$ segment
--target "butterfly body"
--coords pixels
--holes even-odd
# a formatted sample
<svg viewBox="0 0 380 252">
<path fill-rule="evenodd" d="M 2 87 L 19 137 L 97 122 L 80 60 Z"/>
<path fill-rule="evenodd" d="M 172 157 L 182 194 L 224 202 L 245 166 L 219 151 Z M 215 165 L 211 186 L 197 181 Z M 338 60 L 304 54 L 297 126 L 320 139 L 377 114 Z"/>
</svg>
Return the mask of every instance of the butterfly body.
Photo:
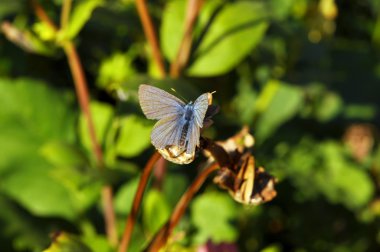
<svg viewBox="0 0 380 252">
<path fill-rule="evenodd" d="M 194 101 L 187 104 L 178 98 L 158 88 L 148 85 L 142 84 L 139 88 L 139 99 L 141 108 L 148 119 L 153 119 L 158 120 L 153 129 L 151 135 L 151 142 L 158 150 L 162 150 L 172 146 L 190 155 L 195 153 L 196 146 L 199 146 L 200 130 L 203 126 L 203 122 L 209 103 L 210 93 L 203 94 Z"/>
</svg>

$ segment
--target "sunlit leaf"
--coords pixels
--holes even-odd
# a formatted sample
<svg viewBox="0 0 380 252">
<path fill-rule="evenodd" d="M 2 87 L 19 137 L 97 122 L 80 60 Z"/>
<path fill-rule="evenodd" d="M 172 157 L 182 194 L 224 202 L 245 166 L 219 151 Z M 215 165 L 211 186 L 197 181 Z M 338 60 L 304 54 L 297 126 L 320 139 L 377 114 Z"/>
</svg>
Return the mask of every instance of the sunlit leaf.
<svg viewBox="0 0 380 252">
<path fill-rule="evenodd" d="M 168 220 L 170 213 L 170 209 L 164 195 L 157 190 L 152 190 L 147 193 L 143 206 L 143 217 L 144 225 L 151 234 L 153 234 Z"/>
<path fill-rule="evenodd" d="M 93 250 L 91 250 L 76 236 L 71 234 L 65 233 L 60 233 L 54 240 L 52 244 L 45 250 L 42 252 L 90 252 Z"/>
<path fill-rule="evenodd" d="M 160 32 L 160 36 L 162 48 L 164 53 L 166 57 L 172 61 L 176 57 L 181 41 L 182 36 L 183 36 L 185 12 L 186 6 L 186 1 L 182 0 L 174 0 L 166 3 L 165 9 L 163 13 L 163 17 Z"/>
<path fill-rule="evenodd" d="M 87 164 L 86 158 L 80 150 L 74 146 L 63 142 L 53 141 L 55 142 L 49 142 L 44 145 L 41 149 L 41 154 L 51 163 L 56 166 L 83 166 Z"/>
<path fill-rule="evenodd" d="M 301 90 L 298 87 L 289 85 L 278 81 L 272 80 L 267 83 L 263 91 L 261 92 L 255 105 L 256 107 L 256 111 L 260 113 L 257 123 L 255 127 L 258 141 L 262 141 L 268 137 L 272 133 L 282 124 L 286 121 L 293 117 L 300 109 L 302 104 L 303 99 Z"/>
<path fill-rule="evenodd" d="M 135 52 L 132 50 L 131 52 L 123 53 L 116 53 L 105 59 L 102 63 L 100 67 L 99 72 L 98 83 L 100 87 L 105 88 L 109 90 L 115 89 L 121 86 L 122 83 L 127 81 L 130 77 L 134 75 L 136 71 L 132 65 L 133 55 Z"/>
<path fill-rule="evenodd" d="M 195 239 L 196 239 L 196 243 L 201 244 L 205 243 L 209 239 L 216 243 L 225 241 L 226 242 L 231 242 L 235 240 L 238 234 L 236 229 L 231 225 L 231 221 L 236 218 L 236 206 L 229 195 L 215 192 L 205 193 L 194 200 L 191 206 L 191 217 L 192 221 L 198 230 Z"/>
<path fill-rule="evenodd" d="M 222 74 L 229 71 L 241 61 L 261 40 L 265 32 L 268 25 L 266 19 L 267 15 L 264 6 L 257 2 L 244 1 L 232 3 L 227 3 L 222 6 L 222 1 L 205 2 L 199 17 L 199 27 L 194 27 L 198 31 L 205 31 L 204 37 L 200 38 L 200 42 L 195 42 L 195 44 L 199 43 L 193 55 L 193 62 L 187 72 L 190 76 L 212 76 Z M 182 0 L 176 0 L 169 3 L 164 11 L 163 20 L 161 28 L 161 42 L 165 56 L 171 60 L 176 57 L 182 37 L 184 33 L 184 22 L 186 5 L 186 1 Z M 211 22 L 209 26 L 208 23 L 215 13 L 215 17 Z"/>
<path fill-rule="evenodd" d="M 127 157 L 132 157 L 137 155 L 140 153 L 150 145 L 150 134 L 152 127 L 146 120 L 136 116 L 128 116 L 120 120 L 121 129 L 119 137 L 116 144 L 116 150 L 119 155 Z"/>
<path fill-rule="evenodd" d="M 52 171 L 46 163 L 39 161 L 33 162 L 30 158 L 27 164 L 22 164 L 22 169 L 17 169 L 3 177 L 0 189 L 9 196 L 15 199 L 30 211 L 36 215 L 41 216 L 58 216 L 73 220 L 75 214 L 72 203 L 69 201 L 70 196 L 67 190 L 48 174 Z"/>
<path fill-rule="evenodd" d="M 343 106 L 343 102 L 340 96 L 339 97 L 336 93 L 330 92 L 327 93 L 327 94 L 323 96 L 321 101 L 319 103 L 316 112 L 316 118 L 322 122 L 325 122 L 330 120 L 336 116 L 339 112 L 341 112 Z"/>
<path fill-rule="evenodd" d="M 135 193 L 136 193 L 139 180 L 139 176 L 129 181 L 122 186 L 119 190 L 115 196 L 114 205 L 115 203 L 115 211 L 120 214 L 126 215 L 130 212 Z"/>
<path fill-rule="evenodd" d="M 187 72 L 190 76 L 212 76 L 222 74 L 229 71 L 239 63 L 261 40 L 268 26 L 266 11 L 263 5 L 257 2 L 243 1 L 225 4 L 210 25 L 205 35 L 202 39 L 199 46 L 195 51 L 194 60 Z"/>
<path fill-rule="evenodd" d="M 108 127 L 110 126 L 111 120 L 114 114 L 113 107 L 105 103 L 95 102 L 90 103 L 90 109 L 94 126 L 95 126 L 95 133 L 98 143 L 102 144 L 105 138 L 107 131 Z M 92 143 L 88 126 L 88 123 L 84 114 L 81 114 L 79 122 L 79 129 L 80 137 L 84 146 L 89 150 L 92 150 Z"/>
<path fill-rule="evenodd" d="M 245 80 L 240 80 L 237 87 L 238 89 L 238 93 L 233 102 L 234 107 L 235 106 L 238 113 L 237 114 L 239 118 L 242 123 L 250 124 L 252 121 L 253 117 L 255 113 L 255 108 L 254 103 L 256 102 L 257 98 L 257 94 L 253 88 L 251 87 L 249 82 Z"/>
<path fill-rule="evenodd" d="M 92 14 L 95 9 L 103 4 L 104 0 L 82 0 L 84 1 L 80 1 L 77 5 L 74 5 L 68 25 L 67 30 L 64 31 L 64 33 L 63 37 L 66 38 L 73 38 L 77 36 L 77 35 L 86 23 L 91 17 Z"/>
</svg>

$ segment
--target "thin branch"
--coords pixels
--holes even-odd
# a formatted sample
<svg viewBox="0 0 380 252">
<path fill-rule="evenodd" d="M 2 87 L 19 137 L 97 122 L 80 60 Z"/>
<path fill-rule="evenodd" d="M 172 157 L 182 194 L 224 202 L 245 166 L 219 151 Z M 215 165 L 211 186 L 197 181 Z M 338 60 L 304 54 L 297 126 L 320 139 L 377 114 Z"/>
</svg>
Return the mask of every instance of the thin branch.
<svg viewBox="0 0 380 252">
<path fill-rule="evenodd" d="M 100 170 L 104 168 L 103 154 L 99 144 L 96 138 L 95 130 L 89 105 L 90 101 L 88 87 L 81 62 L 73 43 L 71 41 L 67 41 L 63 44 L 63 48 L 68 59 L 69 66 L 73 77 L 76 92 L 80 107 L 86 119 L 92 145 L 92 149 L 97 161 L 97 165 Z M 117 236 L 115 216 L 112 197 L 112 188 L 108 185 L 104 185 L 102 189 L 102 199 L 104 210 L 104 214 L 107 236 L 108 239 L 111 245 L 117 246 Z M 57 26 L 53 22 L 46 13 L 42 6 L 35 0 L 32 0 L 32 6 L 38 18 L 56 31 L 58 30 Z"/>
<path fill-rule="evenodd" d="M 146 4 L 146 0 L 136 0 L 136 3 L 139 16 L 142 23 L 145 35 L 151 47 L 153 55 L 153 58 L 158 67 L 159 71 L 160 71 L 161 77 L 165 77 L 166 75 L 163 58 L 161 53 L 156 34 L 154 28 L 152 20 L 149 14 L 148 9 Z"/>
<path fill-rule="evenodd" d="M 31 0 L 31 4 L 37 17 L 43 22 L 47 24 L 49 27 L 55 31 L 58 31 L 58 28 L 50 18 L 47 14 L 45 10 L 43 8 L 38 2 L 37 0 Z"/>
<path fill-rule="evenodd" d="M 188 0 L 187 11 L 186 15 L 185 24 L 184 34 L 176 57 L 174 61 L 171 65 L 170 72 L 171 77 L 175 78 L 179 77 L 180 74 L 183 68 L 186 64 L 189 58 L 192 44 L 193 32 L 193 28 L 198 15 L 204 0 Z"/>
<path fill-rule="evenodd" d="M 67 26 L 68 21 L 70 14 L 71 7 L 72 5 L 72 0 L 64 0 L 61 12 L 60 26 L 62 30 L 65 30 Z"/>
<path fill-rule="evenodd" d="M 215 170 L 219 168 L 219 164 L 215 161 L 202 171 L 188 189 L 182 196 L 180 200 L 177 204 L 169 220 L 159 231 L 155 236 L 150 243 L 148 247 L 145 251 L 158 251 L 166 244 L 169 237 L 170 237 L 173 230 L 185 212 L 190 202 L 196 193 L 209 175 Z"/>
<path fill-rule="evenodd" d="M 116 225 L 116 218 L 114 209 L 113 204 L 113 191 L 112 186 L 105 184 L 102 188 L 101 194 L 102 206 L 104 212 L 105 224 L 107 238 L 112 247 L 116 248 L 118 245 L 118 235 Z"/>
<path fill-rule="evenodd" d="M 163 158 L 162 158 L 157 161 L 153 174 L 155 179 L 154 182 L 153 187 L 159 190 L 163 189 L 162 188 L 162 185 L 164 181 L 165 175 L 167 171 L 167 160 Z"/>
<path fill-rule="evenodd" d="M 89 104 L 90 104 L 89 94 L 87 86 L 87 83 L 79 57 L 73 43 L 70 41 L 65 43 L 63 47 L 66 54 L 74 81 L 77 95 L 81 109 L 86 119 L 90 137 L 92 144 L 92 150 L 95 155 L 99 169 L 104 169 L 104 165 L 103 154 L 100 146 L 96 138 L 95 129 Z M 116 227 L 115 215 L 113 207 L 112 192 L 112 188 L 108 185 L 104 185 L 102 189 L 102 198 L 107 236 L 108 239 L 111 245 L 116 246 L 118 241 Z"/>
<path fill-rule="evenodd" d="M 135 196 L 130 214 L 128 216 L 123 234 L 122 239 L 119 245 L 118 252 L 123 252 L 127 251 L 130 241 L 133 229 L 138 215 L 138 211 L 140 207 L 143 195 L 150 175 L 153 168 L 156 162 L 163 157 L 157 152 L 156 151 L 152 157 L 149 160 L 144 168 L 139 183 Z"/>
<path fill-rule="evenodd" d="M 94 153 L 97 160 L 98 165 L 101 169 L 104 167 L 103 158 L 103 154 L 99 144 L 98 143 L 96 138 L 95 129 L 90 109 L 90 103 L 89 92 L 87 87 L 87 83 L 79 57 L 75 48 L 71 42 L 66 42 L 63 46 L 65 52 L 67 56 L 69 65 L 71 70 L 75 85 L 75 87 L 80 106 L 86 119 L 92 144 L 93 153 Z"/>
</svg>

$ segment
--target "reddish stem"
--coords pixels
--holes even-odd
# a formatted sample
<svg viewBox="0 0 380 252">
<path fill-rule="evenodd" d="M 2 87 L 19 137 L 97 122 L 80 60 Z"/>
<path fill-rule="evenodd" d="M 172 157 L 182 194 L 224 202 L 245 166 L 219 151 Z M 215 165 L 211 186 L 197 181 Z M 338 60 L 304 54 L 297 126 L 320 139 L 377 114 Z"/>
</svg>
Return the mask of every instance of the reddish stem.
<svg viewBox="0 0 380 252">
<path fill-rule="evenodd" d="M 153 156 L 149 160 L 144 169 L 141 176 L 137 190 L 135 195 L 130 214 L 128 216 L 123 234 L 122 239 L 119 245 L 118 252 L 124 252 L 128 249 L 133 229 L 137 218 L 138 212 L 148 180 L 152 170 L 155 164 L 161 156 L 158 152 L 155 152 Z"/>
<path fill-rule="evenodd" d="M 153 58 L 158 67 L 159 71 L 160 71 L 161 77 L 165 77 L 166 75 L 163 58 L 161 54 L 161 53 L 157 38 L 154 28 L 152 20 L 149 14 L 148 9 L 146 4 L 146 0 L 136 0 L 136 3 L 139 16 L 142 23 L 145 35 L 151 47 L 153 55 Z"/>
<path fill-rule="evenodd" d="M 185 212 L 190 202 L 196 193 L 209 175 L 220 166 L 216 161 L 202 171 L 188 189 L 182 196 L 180 200 L 177 204 L 169 220 L 159 231 L 152 240 L 148 247 L 145 251 L 158 251 L 166 244 L 169 237 L 170 237 L 173 230 Z"/>
<path fill-rule="evenodd" d="M 63 48 L 67 57 L 70 68 L 73 78 L 76 92 L 80 107 L 86 119 L 92 145 L 92 149 L 97 161 L 97 165 L 100 170 L 104 168 L 103 154 L 99 144 L 96 138 L 95 130 L 89 105 L 90 103 L 88 87 L 87 83 L 81 62 L 73 43 L 71 41 L 67 41 L 63 44 Z M 118 241 L 117 236 L 115 216 L 112 197 L 112 188 L 108 185 L 104 185 L 102 189 L 102 200 L 104 209 L 104 213 L 107 237 L 111 245 L 116 246 Z M 32 7 L 33 7 L 37 17 L 56 31 L 58 31 L 57 27 L 47 14 L 43 8 L 36 0 L 32 0 Z"/>
<path fill-rule="evenodd" d="M 170 74 L 172 78 L 178 78 L 183 68 L 186 64 L 189 58 L 192 44 L 193 32 L 193 28 L 198 15 L 204 0 L 188 0 L 187 10 L 185 22 L 184 34 L 176 57 L 170 68 Z"/>
</svg>

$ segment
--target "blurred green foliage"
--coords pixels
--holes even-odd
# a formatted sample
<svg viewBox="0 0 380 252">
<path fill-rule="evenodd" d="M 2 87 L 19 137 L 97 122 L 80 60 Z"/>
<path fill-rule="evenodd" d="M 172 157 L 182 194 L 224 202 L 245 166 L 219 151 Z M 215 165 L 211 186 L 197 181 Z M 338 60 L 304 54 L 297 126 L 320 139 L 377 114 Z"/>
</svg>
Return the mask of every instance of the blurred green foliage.
<svg viewBox="0 0 380 252">
<path fill-rule="evenodd" d="M 271 202 L 258 207 L 245 207 L 233 201 L 228 194 L 208 181 L 193 201 L 170 241 L 167 251 L 194 251 L 206 242 L 235 244 L 241 251 L 375 251 L 380 247 L 380 205 L 379 196 L 380 174 L 379 117 L 380 93 L 380 0 L 329 0 L 205 1 L 195 26 L 193 45 L 188 65 L 180 79 L 157 79 L 158 73 L 132 0 L 88 0 L 74 1 L 66 29 L 57 32 L 36 18 L 31 6 L 22 1 L 2 0 L 0 6 L 1 35 L 0 40 L 0 251 L 113 251 L 106 239 L 100 197 L 102 184 L 111 184 L 115 190 L 114 201 L 118 230 L 121 235 L 136 190 L 140 172 L 153 152 L 149 135 L 154 122 L 145 119 L 138 105 L 137 88 L 140 83 L 148 83 L 169 90 L 173 88 L 188 100 L 196 98 L 200 93 L 215 90 L 214 103 L 221 107 L 220 113 L 214 117 L 214 125 L 203 134 L 218 140 L 223 140 L 235 134 L 246 123 L 256 138 L 254 153 L 257 162 L 278 178 L 277 197 Z M 193 164 L 182 166 L 170 164 L 162 181 L 153 178 L 145 197 L 133 236 L 131 251 L 139 251 L 168 218 L 179 199 L 196 175 L 198 165 L 204 158 L 200 156 Z M 106 170 L 100 172 L 97 168 L 84 116 L 79 111 L 70 70 L 60 45 L 68 40 L 75 41 L 90 86 L 92 115 L 95 123 L 95 132 L 104 153 Z M 187 0 L 147 1 L 167 65 L 175 59 L 183 34 Z M 58 23 L 63 0 L 39 1 L 53 20 Z"/>
</svg>

